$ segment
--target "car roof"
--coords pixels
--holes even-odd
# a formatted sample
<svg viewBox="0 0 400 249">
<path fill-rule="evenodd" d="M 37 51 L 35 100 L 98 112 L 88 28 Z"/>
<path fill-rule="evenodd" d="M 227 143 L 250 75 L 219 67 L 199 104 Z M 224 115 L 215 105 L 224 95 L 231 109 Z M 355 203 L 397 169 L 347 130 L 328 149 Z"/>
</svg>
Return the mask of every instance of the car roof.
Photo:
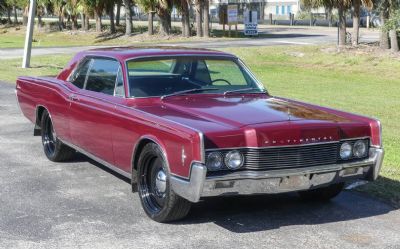
<svg viewBox="0 0 400 249">
<path fill-rule="evenodd" d="M 150 47 L 109 47 L 92 49 L 84 51 L 83 54 L 86 55 L 103 56 L 112 57 L 118 59 L 122 61 L 135 58 L 142 57 L 160 56 L 183 55 L 197 55 L 210 56 L 220 56 L 235 57 L 234 55 L 224 52 L 215 50 L 196 48 L 190 48 L 174 46 L 154 46 Z"/>
</svg>

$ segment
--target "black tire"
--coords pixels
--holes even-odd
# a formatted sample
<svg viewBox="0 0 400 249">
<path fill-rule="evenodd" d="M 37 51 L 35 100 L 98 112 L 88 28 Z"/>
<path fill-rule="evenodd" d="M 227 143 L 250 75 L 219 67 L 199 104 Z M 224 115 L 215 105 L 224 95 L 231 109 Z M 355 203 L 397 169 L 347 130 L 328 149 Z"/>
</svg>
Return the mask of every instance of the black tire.
<svg viewBox="0 0 400 249">
<path fill-rule="evenodd" d="M 51 118 L 47 110 L 44 110 L 41 119 L 41 129 L 42 143 L 45 155 L 51 161 L 55 162 L 59 162 L 69 160 L 74 157 L 76 151 L 68 146 L 64 144 L 58 139 L 54 130 Z"/>
<path fill-rule="evenodd" d="M 159 146 L 154 143 L 148 143 L 143 149 L 140 155 L 138 162 L 137 176 L 138 182 L 138 192 L 142 206 L 145 212 L 152 220 L 163 223 L 181 219 L 187 216 L 191 206 L 190 202 L 174 193 L 170 185 L 170 173 L 163 154 Z"/>
<path fill-rule="evenodd" d="M 297 192 L 302 199 L 309 201 L 328 201 L 333 198 L 340 194 L 344 188 L 345 183 L 337 183 L 329 186 L 310 190 Z"/>
</svg>

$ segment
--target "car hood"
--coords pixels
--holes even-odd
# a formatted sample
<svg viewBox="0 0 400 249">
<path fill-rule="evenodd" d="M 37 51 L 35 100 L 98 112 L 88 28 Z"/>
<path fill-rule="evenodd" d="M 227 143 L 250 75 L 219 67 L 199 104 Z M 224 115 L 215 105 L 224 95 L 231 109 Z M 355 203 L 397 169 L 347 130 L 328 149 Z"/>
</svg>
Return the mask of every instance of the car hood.
<svg viewBox="0 0 400 249">
<path fill-rule="evenodd" d="M 255 95 L 243 97 L 231 96 L 226 97 L 220 96 L 210 96 L 201 95 L 188 97 L 182 96 L 169 98 L 155 102 L 134 106 L 143 111 L 172 120 L 203 131 L 203 126 L 210 128 L 210 126 L 222 126 L 226 129 L 233 128 L 239 128 L 250 125 L 289 121 L 312 120 L 324 123 L 328 122 L 330 123 L 347 122 L 351 121 L 339 116 L 319 109 L 306 106 L 291 102 L 281 99 L 267 96 L 255 97 Z"/>
</svg>

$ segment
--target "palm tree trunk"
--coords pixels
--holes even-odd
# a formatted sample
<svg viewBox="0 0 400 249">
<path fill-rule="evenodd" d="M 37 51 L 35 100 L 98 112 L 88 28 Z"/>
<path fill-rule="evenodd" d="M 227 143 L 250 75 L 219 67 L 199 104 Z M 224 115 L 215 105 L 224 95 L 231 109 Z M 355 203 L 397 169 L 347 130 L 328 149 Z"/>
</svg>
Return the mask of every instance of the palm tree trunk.
<svg viewBox="0 0 400 249">
<path fill-rule="evenodd" d="M 202 6 L 201 0 L 195 0 L 195 6 L 196 24 L 196 32 L 198 37 L 202 37 L 203 35 L 202 29 L 201 16 L 201 4 Z"/>
<path fill-rule="evenodd" d="M 101 32 L 102 30 L 101 14 L 101 12 L 96 10 L 95 12 L 96 26 L 96 32 Z"/>
<path fill-rule="evenodd" d="M 209 37 L 209 0 L 203 0 L 203 25 L 204 37 Z"/>
<path fill-rule="evenodd" d="M 126 36 L 130 36 L 132 33 L 132 21 L 131 6 L 131 1 L 129 0 L 122 0 L 124 1 L 125 9 L 125 23 L 126 27 L 125 34 Z"/>
<path fill-rule="evenodd" d="M 89 14 L 86 14 L 85 17 L 85 31 L 91 30 L 90 29 L 90 21 L 89 23 L 90 19 Z"/>
<path fill-rule="evenodd" d="M 117 4 L 117 8 L 115 20 L 115 24 L 116 26 L 120 26 L 120 13 L 121 5 L 121 1 L 118 1 Z"/>
<path fill-rule="evenodd" d="M 154 15 L 154 11 L 149 11 L 148 16 L 148 33 L 149 35 L 153 35 L 154 34 L 153 21 Z"/>
<path fill-rule="evenodd" d="M 346 45 L 346 19 L 344 6 L 339 6 L 338 10 L 339 22 L 339 41 L 338 45 L 340 47 L 338 48 L 343 47 Z"/>
<path fill-rule="evenodd" d="M 75 30 L 73 31 L 77 30 L 77 25 L 78 27 L 77 22 L 77 17 L 74 13 L 74 15 L 71 15 L 72 30 Z"/>
<path fill-rule="evenodd" d="M 25 6 L 23 14 L 23 25 L 26 26 L 27 26 L 28 18 L 29 6 Z"/>
<path fill-rule="evenodd" d="M 189 12 L 189 8 L 187 0 L 181 0 L 182 18 L 182 36 L 185 37 L 190 37 L 190 25 Z"/>
<path fill-rule="evenodd" d="M 352 40 L 352 44 L 353 46 L 357 46 L 359 43 L 359 33 L 360 15 L 360 10 L 361 0 L 354 0 L 353 3 L 354 10 L 353 23 L 353 29 Z"/>
<path fill-rule="evenodd" d="M 113 3 L 110 7 L 109 5 L 109 10 L 110 26 L 110 33 L 115 33 L 116 31 L 115 27 L 114 14 L 114 6 Z"/>
<path fill-rule="evenodd" d="M 393 52 L 398 52 L 399 50 L 398 40 L 397 33 L 395 29 L 389 31 L 390 43 L 392 53 Z"/>
<path fill-rule="evenodd" d="M 385 49 L 389 49 L 388 32 L 381 28 L 380 31 L 380 48 Z M 380 14 L 381 21 L 382 27 L 388 18 L 388 11 L 384 10 L 383 9 L 380 13 Z"/>
<path fill-rule="evenodd" d="M 7 23 L 10 24 L 12 23 L 11 18 L 11 8 L 8 8 L 7 6 Z"/>
<path fill-rule="evenodd" d="M 81 28 L 84 32 L 86 29 L 85 24 L 86 26 L 85 19 L 85 14 L 84 13 L 80 13 L 81 17 Z"/>
<path fill-rule="evenodd" d="M 168 11 L 169 10 L 164 8 L 159 10 L 158 15 L 160 19 L 160 34 L 163 35 L 168 35 L 170 34 L 171 20 L 170 12 Z"/>
<path fill-rule="evenodd" d="M 14 19 L 14 24 L 18 24 L 17 11 L 17 9 L 15 5 L 13 5 Z"/>
</svg>

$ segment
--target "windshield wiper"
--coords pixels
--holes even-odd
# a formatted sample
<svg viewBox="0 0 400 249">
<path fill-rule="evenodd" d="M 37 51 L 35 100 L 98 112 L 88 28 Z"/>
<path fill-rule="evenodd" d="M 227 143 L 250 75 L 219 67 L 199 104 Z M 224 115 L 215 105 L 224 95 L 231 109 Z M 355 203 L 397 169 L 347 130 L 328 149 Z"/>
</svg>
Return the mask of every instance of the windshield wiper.
<svg viewBox="0 0 400 249">
<path fill-rule="evenodd" d="M 252 87 L 250 88 L 245 88 L 233 90 L 225 91 L 224 94 L 225 95 L 232 93 L 239 93 L 246 92 L 252 90 L 256 90 L 261 91 L 256 93 L 264 93 L 267 91 L 258 88 Z"/>
<path fill-rule="evenodd" d="M 211 90 L 220 90 L 217 88 L 196 88 L 192 89 L 184 90 L 180 91 L 165 95 L 161 96 L 161 99 L 164 99 L 168 97 L 179 95 L 183 95 L 183 94 L 199 92 Z"/>
</svg>

